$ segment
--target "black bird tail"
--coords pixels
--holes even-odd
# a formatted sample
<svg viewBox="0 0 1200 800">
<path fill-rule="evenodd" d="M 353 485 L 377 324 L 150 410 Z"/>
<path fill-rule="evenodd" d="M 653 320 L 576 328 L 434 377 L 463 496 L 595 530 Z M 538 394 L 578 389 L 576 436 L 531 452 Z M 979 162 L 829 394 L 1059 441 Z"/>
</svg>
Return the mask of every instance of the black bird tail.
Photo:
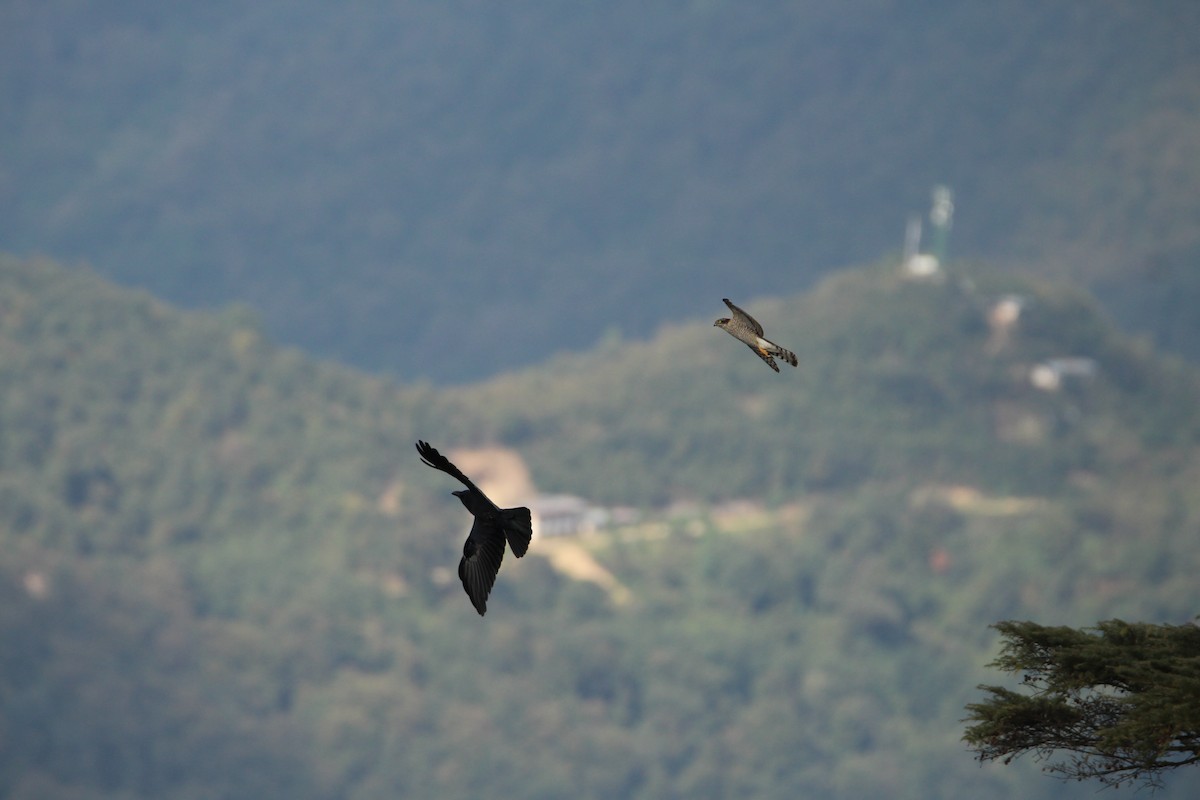
<svg viewBox="0 0 1200 800">
<path fill-rule="evenodd" d="M 532 535 L 531 512 L 526 506 L 508 509 L 501 509 L 501 515 L 503 520 L 502 525 L 508 543 L 514 555 L 519 558 L 525 555 L 528 549 Z"/>
</svg>

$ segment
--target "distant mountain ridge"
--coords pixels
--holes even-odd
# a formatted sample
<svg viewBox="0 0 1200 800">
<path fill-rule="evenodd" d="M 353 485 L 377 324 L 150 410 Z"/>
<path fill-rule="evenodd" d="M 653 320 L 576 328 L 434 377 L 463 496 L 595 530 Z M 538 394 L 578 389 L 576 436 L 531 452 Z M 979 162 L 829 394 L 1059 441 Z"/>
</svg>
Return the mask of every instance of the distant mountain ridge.
<svg viewBox="0 0 1200 800">
<path fill-rule="evenodd" d="M 891 261 L 834 274 L 805 295 L 746 304 L 799 357 L 800 367 L 777 376 L 703 320 L 664 328 L 650 341 L 608 343 L 588 353 L 559 355 L 546 363 L 458 389 L 398 385 L 273 345 L 243 308 L 215 315 L 182 313 L 152 298 L 48 262 L 4 258 L 2 323 L 10 341 L 9 406 L 22 416 L 11 427 L 63 458 L 68 502 L 91 502 L 79 458 L 106 481 L 121 482 L 96 453 L 122 459 L 144 445 L 170 460 L 174 446 L 196 436 L 223 471 L 255 476 L 283 457 L 304 480 L 342 468 L 345 491 L 387 492 L 410 439 L 423 435 L 445 447 L 506 446 L 520 451 L 541 490 L 570 492 L 581 485 L 605 503 L 657 506 L 681 499 L 710 501 L 777 497 L 804 490 L 850 490 L 875 481 L 966 480 L 993 491 L 1053 495 L 1079 470 L 1115 477 L 1124 460 L 1162 448 L 1191 448 L 1200 438 L 1197 372 L 1124 336 L 1085 293 L 991 269 L 952 269 L 929 280 L 913 280 Z M 142 454 L 138 480 L 169 477 Z M 308 430 L 333 437 L 337 457 L 312 443 Z M 53 433 L 63 422 L 83 426 L 87 433 Z M 346 438 L 365 437 L 373 443 L 366 451 Z M 726 312 L 719 301 L 708 309 L 713 318 Z M 90 428 L 93 417 L 112 423 Z"/>
<path fill-rule="evenodd" d="M 1200 252 L 1200 150 L 1198 8 L 1193 2 L 1052 4 L 1021 0 L 985 4 L 869 2 L 852 10 L 841 3 L 613 2 L 557 8 L 526 0 L 483 10 L 458 4 L 271 2 L 163 8 L 129 0 L 91 8 L 55 0 L 0 11 L 0 249 L 91 262 L 103 274 L 190 307 L 245 302 L 258 310 L 273 337 L 323 355 L 408 379 L 468 384 L 564 350 L 583 351 L 612 332 L 643 339 L 660 324 L 695 318 L 712 297 L 801 292 L 831 266 L 868 262 L 900 246 L 906 217 L 927 210 L 932 186 L 947 183 L 957 194 L 950 254 L 1016 264 L 1091 284 L 1115 281 L 1117 300 L 1158 274 L 1196 304 L 1191 274 Z M 1150 289 L 1124 315 L 1185 352 L 1196 352 L 1194 324 L 1176 308 L 1169 326 L 1158 322 L 1169 301 Z"/>
</svg>

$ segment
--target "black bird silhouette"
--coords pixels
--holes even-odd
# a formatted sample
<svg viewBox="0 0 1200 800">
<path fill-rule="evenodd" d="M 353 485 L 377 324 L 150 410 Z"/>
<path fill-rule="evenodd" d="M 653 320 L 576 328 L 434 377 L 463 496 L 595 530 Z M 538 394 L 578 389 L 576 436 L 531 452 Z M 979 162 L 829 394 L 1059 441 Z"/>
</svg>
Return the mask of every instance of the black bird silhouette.
<svg viewBox="0 0 1200 800">
<path fill-rule="evenodd" d="M 427 442 L 419 440 L 415 446 L 424 464 L 447 473 L 465 485 L 467 489 L 452 492 L 474 517 L 473 525 L 463 547 L 463 555 L 458 568 L 459 577 L 473 605 L 481 616 L 486 613 L 486 601 L 493 585 L 504 555 L 506 539 L 517 559 L 524 556 L 528 549 L 532 534 L 530 510 L 525 507 L 501 509 L 454 465 Z"/>
</svg>

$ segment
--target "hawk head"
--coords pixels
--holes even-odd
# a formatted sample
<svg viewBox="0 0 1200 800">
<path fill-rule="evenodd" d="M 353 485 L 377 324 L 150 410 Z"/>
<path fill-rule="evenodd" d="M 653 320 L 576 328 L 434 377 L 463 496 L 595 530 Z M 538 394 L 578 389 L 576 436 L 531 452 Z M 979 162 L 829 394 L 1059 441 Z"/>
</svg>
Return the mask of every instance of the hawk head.
<svg viewBox="0 0 1200 800">
<path fill-rule="evenodd" d="M 721 318 L 714 321 L 714 326 L 725 328 L 730 322 L 730 318 Z"/>
</svg>

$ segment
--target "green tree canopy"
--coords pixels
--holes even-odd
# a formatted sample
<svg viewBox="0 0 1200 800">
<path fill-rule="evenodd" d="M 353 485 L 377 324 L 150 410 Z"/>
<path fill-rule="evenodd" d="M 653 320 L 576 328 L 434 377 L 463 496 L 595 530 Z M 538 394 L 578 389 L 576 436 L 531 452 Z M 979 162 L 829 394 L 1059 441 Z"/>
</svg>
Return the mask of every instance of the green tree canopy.
<svg viewBox="0 0 1200 800">
<path fill-rule="evenodd" d="M 1050 762 L 1046 770 L 1066 778 L 1095 779 L 1111 786 L 1134 780 L 1156 787 L 1164 771 L 1200 762 L 1200 628 L 1193 624 L 1178 625 L 1127 623 L 1116 619 L 1098 623 L 1094 630 L 1043 626 L 1030 622 L 1005 621 L 995 625 L 1004 638 L 1000 657 L 990 665 L 1023 676 L 1023 683 L 1033 694 L 1020 693 L 998 686 L 980 686 L 991 695 L 985 702 L 967 705 L 969 723 L 964 738 L 983 761 L 1003 759 L 1005 764 L 1029 751 Z"/>
</svg>

